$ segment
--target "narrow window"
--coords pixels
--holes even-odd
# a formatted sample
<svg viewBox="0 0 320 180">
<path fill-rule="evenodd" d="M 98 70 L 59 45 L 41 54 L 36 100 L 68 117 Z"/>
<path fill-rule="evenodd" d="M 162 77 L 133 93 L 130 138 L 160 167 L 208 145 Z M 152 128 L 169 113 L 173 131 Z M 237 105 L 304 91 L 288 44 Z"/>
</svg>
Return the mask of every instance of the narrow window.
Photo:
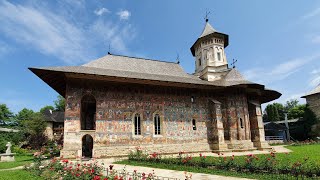
<svg viewBox="0 0 320 180">
<path fill-rule="evenodd" d="M 135 114 L 134 121 L 134 127 L 135 125 L 134 134 L 137 135 L 141 135 L 141 123 L 140 114 Z"/>
<path fill-rule="evenodd" d="M 193 130 L 196 130 L 196 120 L 194 119 L 193 118 L 192 123 Z"/>
<path fill-rule="evenodd" d="M 221 52 L 217 52 L 217 57 L 218 61 L 221 61 Z"/>
<path fill-rule="evenodd" d="M 194 103 L 195 101 L 195 100 L 194 96 L 191 96 L 191 103 Z"/>
<path fill-rule="evenodd" d="M 243 121 L 241 117 L 240 120 L 240 127 L 243 129 L 244 128 L 243 123 Z"/>
<path fill-rule="evenodd" d="M 96 99 L 91 95 L 86 95 L 82 97 L 81 102 L 81 130 L 95 130 L 95 125 L 96 103 Z"/>
<path fill-rule="evenodd" d="M 199 58 L 198 61 L 199 66 L 201 66 L 201 58 Z"/>
<path fill-rule="evenodd" d="M 159 114 L 156 114 L 154 117 L 154 125 L 155 135 L 160 135 L 161 133 L 161 131 L 160 118 Z"/>
</svg>

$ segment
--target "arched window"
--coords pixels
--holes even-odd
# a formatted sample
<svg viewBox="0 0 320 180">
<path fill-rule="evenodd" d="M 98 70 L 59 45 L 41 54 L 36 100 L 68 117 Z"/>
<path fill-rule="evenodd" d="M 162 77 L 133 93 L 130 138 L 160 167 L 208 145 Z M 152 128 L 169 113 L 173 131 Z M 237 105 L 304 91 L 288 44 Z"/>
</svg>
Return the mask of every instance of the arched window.
<svg viewBox="0 0 320 180">
<path fill-rule="evenodd" d="M 161 133 L 161 129 L 160 118 L 159 114 L 156 114 L 154 117 L 154 131 L 155 135 L 160 135 Z"/>
<path fill-rule="evenodd" d="M 93 141 L 93 140 L 92 136 L 87 134 L 88 135 L 83 136 L 82 141 L 82 156 L 85 157 L 92 157 Z"/>
<path fill-rule="evenodd" d="M 220 61 L 221 61 L 221 52 L 217 52 L 217 60 Z"/>
<path fill-rule="evenodd" d="M 243 123 L 243 122 L 242 118 L 238 119 L 240 120 L 240 127 L 243 128 L 244 128 Z"/>
<path fill-rule="evenodd" d="M 196 127 L 196 120 L 194 118 L 192 121 L 192 126 L 193 130 L 194 130 L 198 129 Z"/>
<path fill-rule="evenodd" d="M 95 122 L 96 106 L 96 102 L 95 98 L 91 95 L 84 95 L 81 101 L 81 130 L 95 130 Z"/>
<path fill-rule="evenodd" d="M 134 134 L 137 135 L 141 135 L 141 121 L 140 114 L 135 114 L 134 119 Z"/>
</svg>

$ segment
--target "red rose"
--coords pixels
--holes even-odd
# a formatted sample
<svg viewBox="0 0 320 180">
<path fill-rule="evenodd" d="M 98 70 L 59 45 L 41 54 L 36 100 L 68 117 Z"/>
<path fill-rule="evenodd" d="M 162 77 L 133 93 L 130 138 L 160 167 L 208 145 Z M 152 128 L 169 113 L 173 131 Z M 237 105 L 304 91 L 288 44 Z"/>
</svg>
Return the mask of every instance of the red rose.
<svg viewBox="0 0 320 180">
<path fill-rule="evenodd" d="M 100 180 L 100 176 L 94 176 L 93 180 Z"/>
</svg>

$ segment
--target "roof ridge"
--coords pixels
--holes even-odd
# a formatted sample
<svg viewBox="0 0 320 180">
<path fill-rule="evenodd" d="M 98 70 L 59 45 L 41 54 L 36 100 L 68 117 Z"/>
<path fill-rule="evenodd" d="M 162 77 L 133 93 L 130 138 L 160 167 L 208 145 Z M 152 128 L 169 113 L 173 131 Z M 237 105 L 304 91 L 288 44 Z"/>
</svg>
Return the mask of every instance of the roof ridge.
<svg viewBox="0 0 320 180">
<path fill-rule="evenodd" d="M 145 58 L 141 57 L 129 56 L 125 55 L 113 54 L 112 55 L 111 53 L 107 55 L 115 56 L 119 56 L 123 57 L 132 58 L 144 60 L 154 61 L 168 63 L 178 64 L 179 63 L 169 61 L 154 59 Z"/>
</svg>

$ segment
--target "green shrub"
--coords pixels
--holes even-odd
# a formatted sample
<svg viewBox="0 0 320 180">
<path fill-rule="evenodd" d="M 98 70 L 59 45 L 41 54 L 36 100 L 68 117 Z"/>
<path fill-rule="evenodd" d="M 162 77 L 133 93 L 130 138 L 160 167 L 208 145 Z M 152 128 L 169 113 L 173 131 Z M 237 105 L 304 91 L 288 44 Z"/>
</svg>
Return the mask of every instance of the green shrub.
<svg viewBox="0 0 320 180">
<path fill-rule="evenodd" d="M 31 150 L 24 149 L 17 146 L 13 146 L 12 148 L 12 152 L 17 154 L 18 155 L 28 155 L 32 153 L 32 152 L 29 151 Z"/>
<path fill-rule="evenodd" d="M 0 153 L 4 153 L 6 150 L 7 149 L 6 145 L 8 142 L 12 142 L 10 143 L 14 145 L 19 145 L 22 140 L 23 136 L 21 132 L 0 132 Z"/>
</svg>

